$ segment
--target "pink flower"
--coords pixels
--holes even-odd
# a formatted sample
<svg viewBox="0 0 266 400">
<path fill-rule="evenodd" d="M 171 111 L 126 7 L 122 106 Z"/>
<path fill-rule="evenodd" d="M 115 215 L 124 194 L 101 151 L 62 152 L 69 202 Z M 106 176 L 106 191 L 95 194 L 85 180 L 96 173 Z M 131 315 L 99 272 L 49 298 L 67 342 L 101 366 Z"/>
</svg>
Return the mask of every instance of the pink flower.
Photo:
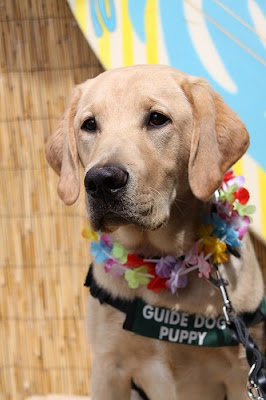
<svg viewBox="0 0 266 400">
<path fill-rule="evenodd" d="M 198 253 L 199 245 L 199 241 L 195 243 L 195 244 L 185 256 L 184 262 L 187 267 L 193 266 L 197 264 L 198 260 Z"/>
<path fill-rule="evenodd" d="M 102 234 L 101 237 L 102 242 L 108 247 L 111 249 L 112 249 L 112 241 L 110 237 L 106 234 Z"/>
<path fill-rule="evenodd" d="M 122 276 L 124 273 L 124 268 L 120 265 L 116 262 L 118 261 L 112 259 L 108 259 L 104 267 L 106 273 L 110 273 L 114 276 Z"/>
<path fill-rule="evenodd" d="M 208 256 L 206 257 L 205 258 L 203 251 L 198 257 L 198 261 L 197 266 L 199 271 L 198 276 L 200 278 L 205 277 L 208 279 L 210 275 L 211 270 L 211 266 L 207 260 Z"/>
<path fill-rule="evenodd" d="M 230 220 L 230 222 L 234 225 L 234 229 L 238 232 L 238 236 L 241 241 L 243 237 L 248 230 L 248 227 L 250 223 L 250 220 L 248 216 L 240 216 L 238 212 L 234 210 L 232 213 Z"/>
</svg>

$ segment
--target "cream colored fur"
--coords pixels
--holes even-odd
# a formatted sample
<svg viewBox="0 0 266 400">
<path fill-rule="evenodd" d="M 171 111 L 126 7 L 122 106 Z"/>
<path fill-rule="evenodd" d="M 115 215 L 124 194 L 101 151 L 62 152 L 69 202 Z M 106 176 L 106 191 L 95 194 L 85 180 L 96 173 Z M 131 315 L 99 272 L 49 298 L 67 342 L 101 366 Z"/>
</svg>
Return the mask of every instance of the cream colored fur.
<svg viewBox="0 0 266 400">
<path fill-rule="evenodd" d="M 125 223 L 119 224 L 104 216 L 100 222 L 95 220 L 95 205 L 86 197 L 86 206 L 94 228 L 109 232 L 114 239 L 133 252 L 147 256 L 182 255 L 190 248 L 195 239 L 195 231 L 201 215 L 209 205 L 209 199 L 220 184 L 224 173 L 241 157 L 248 147 L 249 139 L 244 125 L 235 114 L 211 88 L 205 80 L 190 76 L 165 66 L 135 66 L 106 72 L 74 89 L 69 105 L 56 131 L 47 144 L 47 157 L 50 164 L 60 176 L 58 192 L 65 204 L 72 204 L 79 195 L 79 178 L 78 163 L 82 165 L 86 173 L 90 168 L 107 163 L 119 163 L 128 170 L 131 178 L 121 209 Z M 151 400 L 222 399 L 227 395 L 228 400 L 246 399 L 245 389 L 248 367 L 241 348 L 204 348 L 174 344 L 137 336 L 122 329 L 125 314 L 90 297 L 88 313 L 89 339 L 93 354 L 91 400 L 129 400 L 131 395 L 130 384 L 132 378 L 145 391 Z M 132 300 L 136 295 L 149 303 L 194 313 L 209 315 L 221 314 L 222 303 L 219 292 L 195 273 L 190 274 L 187 288 L 179 290 L 176 296 L 165 290 L 158 295 L 142 286 L 135 290 L 129 289 L 124 280 L 115 278 L 105 273 L 102 265 L 95 265 L 94 271 L 96 282 L 115 296 Z M 258 307 L 263 295 L 263 279 L 249 237 L 245 237 L 239 260 L 231 256 L 229 263 L 220 271 L 229 282 L 229 295 L 237 312 L 252 311 Z M 168 116 L 171 122 L 162 127 L 152 128 L 147 124 L 148 113 L 156 111 Z M 95 116 L 98 127 L 97 132 L 89 133 L 80 128 L 83 122 L 91 116 Z M 262 338 L 262 329 L 256 329 L 256 336 Z"/>
</svg>

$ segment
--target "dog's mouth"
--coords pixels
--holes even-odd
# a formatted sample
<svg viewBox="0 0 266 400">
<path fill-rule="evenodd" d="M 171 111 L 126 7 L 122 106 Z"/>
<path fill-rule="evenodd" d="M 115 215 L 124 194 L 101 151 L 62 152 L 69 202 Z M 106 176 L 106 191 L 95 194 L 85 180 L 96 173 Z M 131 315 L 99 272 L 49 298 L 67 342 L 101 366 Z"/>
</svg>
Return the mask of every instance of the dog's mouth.
<svg viewBox="0 0 266 400">
<path fill-rule="evenodd" d="M 130 222 L 128 219 L 116 214 L 117 213 L 107 212 L 107 213 L 100 216 L 96 214 L 91 214 L 90 218 L 90 222 L 93 230 L 98 231 L 109 233 L 112 232 L 121 226 L 130 224 Z"/>
<path fill-rule="evenodd" d="M 98 231 L 110 233 L 117 229 L 121 226 L 130 225 L 134 225 L 138 227 L 143 230 L 154 230 L 159 229 L 162 225 L 166 223 L 168 217 L 158 218 L 157 213 L 154 219 L 153 211 L 153 207 L 142 209 L 137 210 L 132 206 L 127 206 L 124 204 L 119 204 L 119 206 L 112 204 L 106 205 L 92 202 L 88 202 L 88 212 L 91 226 L 93 230 Z"/>
</svg>

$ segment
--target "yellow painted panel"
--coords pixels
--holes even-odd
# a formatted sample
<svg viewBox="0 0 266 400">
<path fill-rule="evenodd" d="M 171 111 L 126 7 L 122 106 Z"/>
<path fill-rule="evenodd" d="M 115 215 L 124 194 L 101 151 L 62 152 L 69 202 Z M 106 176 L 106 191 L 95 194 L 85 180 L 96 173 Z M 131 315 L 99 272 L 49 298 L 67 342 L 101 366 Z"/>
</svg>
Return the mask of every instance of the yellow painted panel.
<svg viewBox="0 0 266 400">
<path fill-rule="evenodd" d="M 145 15 L 146 37 L 146 47 L 147 59 L 147 63 L 152 64 L 156 64 L 159 62 L 158 51 L 158 0 L 147 0 L 146 12 Z"/>
<path fill-rule="evenodd" d="M 121 20 L 122 32 L 122 44 L 123 64 L 124 66 L 133 65 L 134 63 L 133 42 L 133 30 L 131 22 L 128 13 L 128 0 L 123 0 L 121 3 L 121 16 L 122 22 Z"/>
<path fill-rule="evenodd" d="M 240 159 L 233 167 L 233 169 L 235 173 L 235 175 L 244 175 L 243 159 Z"/>
<path fill-rule="evenodd" d="M 103 30 L 103 32 L 102 36 L 98 38 L 99 57 L 105 69 L 107 69 L 111 68 L 111 34 L 109 30 L 106 27 L 104 23 L 100 14 L 99 10 L 97 10 L 97 16 Z M 109 4 L 108 0 L 105 0 L 105 5 L 107 11 L 109 8 Z"/>
<path fill-rule="evenodd" d="M 258 167 L 259 184 L 260 198 L 261 211 L 262 225 L 262 234 L 265 240 L 266 238 L 266 174 L 262 168 L 260 167 Z"/>
<path fill-rule="evenodd" d="M 80 28 L 85 35 L 86 33 L 87 26 L 86 9 L 86 0 L 75 0 L 75 8 L 74 10 L 76 19 L 78 20 Z"/>
<path fill-rule="evenodd" d="M 111 64 L 110 37 L 110 32 L 106 29 L 103 30 L 103 35 L 98 39 L 99 49 L 99 57 L 105 69 L 107 69 L 111 68 Z"/>
</svg>

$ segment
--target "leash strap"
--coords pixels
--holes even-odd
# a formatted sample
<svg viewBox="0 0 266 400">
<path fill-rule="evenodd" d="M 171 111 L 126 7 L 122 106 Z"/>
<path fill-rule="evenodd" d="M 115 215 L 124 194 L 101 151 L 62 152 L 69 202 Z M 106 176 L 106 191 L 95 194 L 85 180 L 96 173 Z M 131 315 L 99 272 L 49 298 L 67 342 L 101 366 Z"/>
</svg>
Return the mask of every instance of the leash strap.
<svg viewBox="0 0 266 400">
<path fill-rule="evenodd" d="M 237 315 L 229 299 L 226 288 L 227 282 L 222 278 L 217 266 L 215 266 L 216 269 L 217 279 L 210 278 L 210 282 L 220 289 L 224 303 L 223 310 L 229 331 L 233 339 L 240 343 L 245 347 L 247 360 L 250 367 L 247 384 L 247 391 L 248 395 L 251 399 L 262 400 L 266 400 L 266 359 L 260 351 L 256 343 L 252 338 L 247 330 L 247 326 L 243 318 L 239 315 Z M 259 309 L 262 314 L 262 320 L 266 320 L 265 301 L 264 297 L 261 307 Z M 258 316 L 252 317 L 256 322 Z"/>
</svg>

